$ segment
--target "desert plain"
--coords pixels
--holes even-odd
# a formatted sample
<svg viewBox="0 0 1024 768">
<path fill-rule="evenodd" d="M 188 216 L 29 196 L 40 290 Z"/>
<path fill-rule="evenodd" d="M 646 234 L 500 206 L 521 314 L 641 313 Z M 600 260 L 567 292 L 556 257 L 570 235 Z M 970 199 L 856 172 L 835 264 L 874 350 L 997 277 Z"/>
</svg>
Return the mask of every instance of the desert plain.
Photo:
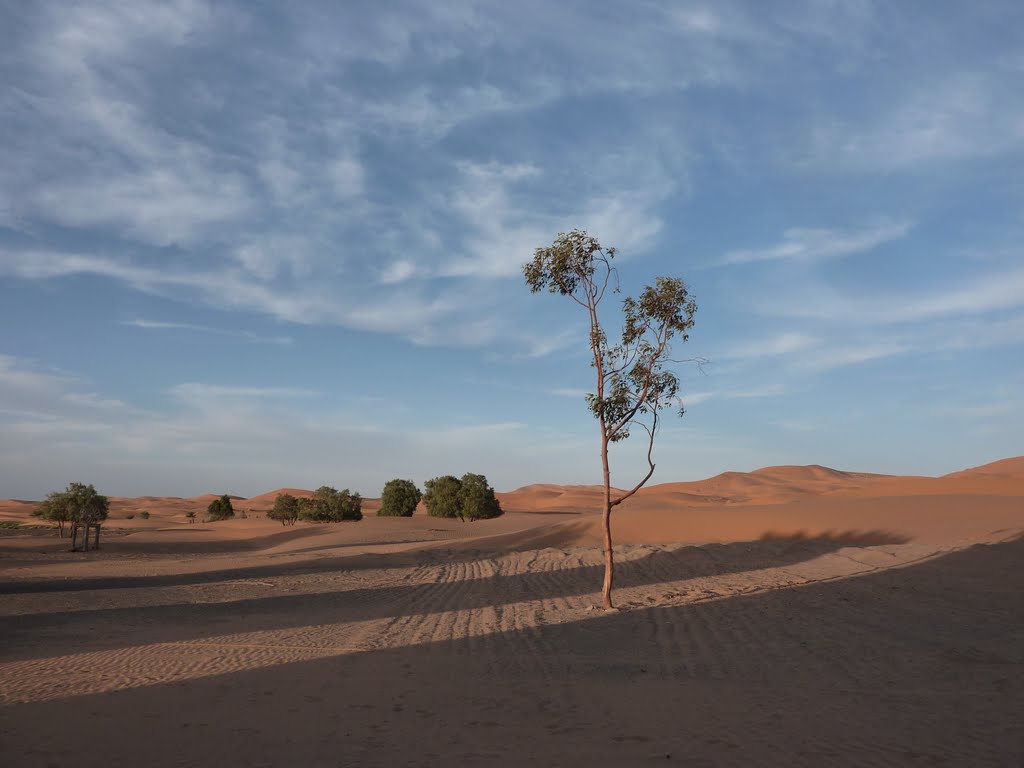
<svg viewBox="0 0 1024 768">
<path fill-rule="evenodd" d="M 645 766 L 1024 766 L 1024 460 L 1022 456 L 939 477 L 894 477 L 812 467 L 774 467 L 695 482 L 652 484 L 614 512 L 617 611 L 598 609 L 602 572 L 597 487 L 536 485 L 499 495 L 505 516 L 471 523 L 429 517 L 381 518 L 367 499 L 362 522 L 284 526 L 265 517 L 278 491 L 236 501 L 233 521 L 200 522 L 211 497 L 113 499 L 99 552 L 75 553 L 50 530 L 30 529 L 32 502 L 0 501 L 0 520 L 26 524 L 0 534 L 0 765 L 6 766 Z"/>
</svg>

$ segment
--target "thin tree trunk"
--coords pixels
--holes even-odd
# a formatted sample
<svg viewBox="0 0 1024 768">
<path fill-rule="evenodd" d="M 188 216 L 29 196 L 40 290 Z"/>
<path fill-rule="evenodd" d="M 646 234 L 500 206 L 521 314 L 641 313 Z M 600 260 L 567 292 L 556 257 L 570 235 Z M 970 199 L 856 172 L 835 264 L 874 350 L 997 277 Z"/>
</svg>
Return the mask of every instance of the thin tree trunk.
<svg viewBox="0 0 1024 768">
<path fill-rule="evenodd" d="M 611 516 L 611 495 L 610 472 L 608 458 L 608 439 L 602 435 L 602 444 L 603 488 L 604 493 L 602 522 L 603 532 L 605 571 L 602 592 L 603 606 L 607 611 L 614 608 L 611 596 L 614 578 L 614 559 L 613 555 L 610 520 Z"/>
</svg>

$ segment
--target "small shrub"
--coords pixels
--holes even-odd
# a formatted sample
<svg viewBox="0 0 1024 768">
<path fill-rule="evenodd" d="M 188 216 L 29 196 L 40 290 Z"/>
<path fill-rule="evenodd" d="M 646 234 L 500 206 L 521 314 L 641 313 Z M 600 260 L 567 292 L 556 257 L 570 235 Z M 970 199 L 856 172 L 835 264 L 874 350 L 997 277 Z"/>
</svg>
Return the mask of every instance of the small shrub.
<svg viewBox="0 0 1024 768">
<path fill-rule="evenodd" d="M 142 519 L 147 520 L 151 517 L 149 511 L 141 511 L 138 516 Z"/>
<path fill-rule="evenodd" d="M 135 515 L 134 513 L 129 513 L 125 515 L 125 519 L 132 520 L 130 519 L 134 519 Z"/>
<path fill-rule="evenodd" d="M 17 521 L 0 521 L 0 529 L 16 529 L 21 526 L 21 522 Z"/>
</svg>

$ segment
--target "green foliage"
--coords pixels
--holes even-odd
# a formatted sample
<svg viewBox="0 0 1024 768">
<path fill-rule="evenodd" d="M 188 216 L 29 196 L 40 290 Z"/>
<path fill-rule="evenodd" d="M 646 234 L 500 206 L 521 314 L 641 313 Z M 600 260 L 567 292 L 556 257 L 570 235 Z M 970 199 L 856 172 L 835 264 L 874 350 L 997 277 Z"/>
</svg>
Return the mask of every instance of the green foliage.
<svg viewBox="0 0 1024 768">
<path fill-rule="evenodd" d="M 194 519 L 197 513 L 193 510 L 189 510 L 186 514 L 187 519 Z"/>
<path fill-rule="evenodd" d="M 459 493 L 461 501 L 461 517 L 468 520 L 488 519 L 500 516 L 503 512 L 492 488 L 484 475 L 468 473 L 461 478 L 461 485 Z"/>
<path fill-rule="evenodd" d="M 683 409 L 678 395 L 679 381 L 675 373 L 665 367 L 671 360 L 671 341 L 687 342 L 697 308 L 684 282 L 679 278 L 657 277 L 654 286 L 647 286 L 638 298 L 627 297 L 622 303 L 624 321 L 620 344 L 610 345 L 597 314 L 598 306 L 617 274 L 611 264 L 616 252 L 614 248 L 604 249 L 597 240 L 584 232 L 575 230 L 567 234 L 560 233 L 551 247 L 535 249 L 534 259 L 523 267 L 525 281 L 533 293 L 543 290 L 568 296 L 589 311 L 591 324 L 590 343 L 593 367 L 598 371 L 598 392 L 586 395 L 588 407 L 602 425 L 609 442 L 617 442 L 629 437 L 631 427 L 649 415 L 653 424 L 644 426 L 650 435 L 656 425 L 658 411 L 677 405 L 681 416 Z"/>
<path fill-rule="evenodd" d="M 277 494 L 273 508 L 268 513 L 268 518 L 280 521 L 284 526 L 293 525 L 299 516 L 299 503 L 297 498 L 290 494 Z"/>
<path fill-rule="evenodd" d="M 0 521 L 0 529 L 18 529 L 21 525 L 21 521 Z"/>
<path fill-rule="evenodd" d="M 448 474 L 426 481 L 426 491 L 423 497 L 429 515 L 446 518 L 458 518 L 464 521 L 493 518 L 504 514 L 497 499 L 485 476 L 477 474 L 467 473 L 460 479 Z"/>
<path fill-rule="evenodd" d="M 413 515 L 422 497 L 422 493 L 411 480 L 394 479 L 387 482 L 383 489 L 381 497 L 381 506 L 378 512 L 378 516 L 396 516 L 409 517 Z"/>
<path fill-rule="evenodd" d="M 314 494 L 312 498 L 298 500 L 300 518 L 316 522 L 339 522 L 345 520 L 352 520 L 357 521 L 362 519 L 361 504 L 361 496 L 346 489 L 340 491 L 328 486 L 322 486 Z"/>
<path fill-rule="evenodd" d="M 462 518 L 461 480 L 451 475 L 445 475 L 426 481 L 423 498 L 429 515 L 444 518 Z"/>
<path fill-rule="evenodd" d="M 32 515 L 58 524 L 59 535 L 63 536 L 64 525 L 69 522 L 83 524 L 92 524 L 99 523 L 107 519 L 109 512 L 109 499 L 97 493 L 93 485 L 76 482 L 71 482 L 64 491 L 50 493 L 44 501 L 39 504 Z"/>
<path fill-rule="evenodd" d="M 150 519 L 150 512 L 145 510 L 140 512 L 139 513 L 139 517 L 142 519 L 146 520 Z"/>
<path fill-rule="evenodd" d="M 207 515 L 210 521 L 220 521 L 229 519 L 234 517 L 234 510 L 229 495 L 224 494 L 210 502 L 207 509 Z"/>
</svg>

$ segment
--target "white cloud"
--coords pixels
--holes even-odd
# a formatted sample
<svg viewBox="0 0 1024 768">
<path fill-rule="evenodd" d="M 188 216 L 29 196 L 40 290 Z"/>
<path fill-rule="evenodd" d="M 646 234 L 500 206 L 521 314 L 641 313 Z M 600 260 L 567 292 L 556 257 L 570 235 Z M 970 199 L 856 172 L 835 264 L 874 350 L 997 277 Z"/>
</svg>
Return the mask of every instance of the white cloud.
<svg viewBox="0 0 1024 768">
<path fill-rule="evenodd" d="M 769 338 L 746 342 L 727 348 L 720 356 L 725 359 L 752 359 L 781 356 L 805 350 L 819 345 L 821 341 L 818 337 L 803 333 L 795 332 L 786 332 Z"/>
<path fill-rule="evenodd" d="M 249 331 L 238 329 L 219 328 L 189 323 L 161 321 L 154 321 L 139 318 L 123 322 L 124 325 L 145 329 L 156 330 L 184 330 L 243 339 L 255 342 L 285 345 L 290 345 L 294 341 L 291 337 L 279 335 L 273 336 L 265 336 Z"/>
<path fill-rule="evenodd" d="M 843 367 L 851 366 L 903 354 L 911 350 L 906 344 L 894 343 L 878 343 L 861 345 L 832 347 L 821 351 L 800 361 L 801 367 L 816 371 L 823 371 Z"/>
<path fill-rule="evenodd" d="M 869 113 L 874 119 L 858 123 L 854 120 L 822 122 L 814 126 L 810 153 L 805 162 L 821 167 L 862 172 L 909 169 L 923 164 L 997 155 L 1019 150 L 1024 139 L 1024 100 L 1018 87 L 1020 74 L 1011 68 L 996 66 L 984 72 L 963 72 L 947 77 L 938 77 L 925 87 L 917 87 L 908 98 L 904 98 L 887 110 L 876 108 Z"/>
<path fill-rule="evenodd" d="M 309 397 L 318 396 L 318 392 L 304 388 L 280 387 L 227 386 L 190 382 L 176 385 L 169 390 L 173 397 L 192 403 L 206 403 L 210 401 L 225 399 L 251 400 L 252 399 Z"/>
<path fill-rule="evenodd" d="M 589 392 L 588 390 L 580 388 L 556 388 L 549 390 L 550 394 L 560 397 L 566 397 L 578 399 L 583 399 Z"/>
<path fill-rule="evenodd" d="M 762 249 L 736 250 L 724 254 L 721 264 L 741 264 L 753 262 L 779 260 L 814 261 L 843 257 L 872 250 L 880 245 L 904 237 L 914 225 L 908 221 L 880 222 L 856 229 L 843 230 L 819 228 L 792 228 L 785 231 L 782 243 Z"/>
<path fill-rule="evenodd" d="M 379 277 L 380 282 L 387 285 L 404 282 L 416 276 L 419 271 L 416 264 L 412 260 L 406 259 L 400 259 L 393 262 L 381 271 Z"/>
</svg>

